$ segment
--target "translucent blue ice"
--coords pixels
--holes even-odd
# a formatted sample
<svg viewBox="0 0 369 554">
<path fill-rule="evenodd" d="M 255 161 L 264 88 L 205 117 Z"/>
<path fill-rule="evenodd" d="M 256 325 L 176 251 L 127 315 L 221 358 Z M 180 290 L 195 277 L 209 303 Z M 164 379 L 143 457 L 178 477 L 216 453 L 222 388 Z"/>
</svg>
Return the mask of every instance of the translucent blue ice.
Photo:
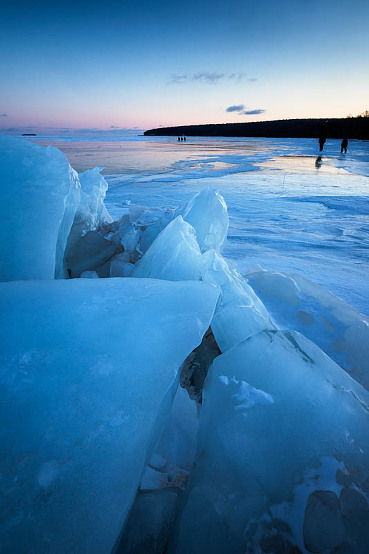
<svg viewBox="0 0 369 554">
<path fill-rule="evenodd" d="M 2 341 L 0 382 L 1 506 L 0 546 L 2 552 L 56 553 L 77 552 L 101 553 L 111 552 L 118 538 L 140 483 L 141 475 L 164 426 L 178 382 L 178 371 L 185 358 L 200 342 L 210 323 L 218 296 L 217 288 L 200 282 L 175 283 L 146 279 L 80 279 L 0 283 Z"/>
<path fill-rule="evenodd" d="M 3 217 L 0 241 L 0 280 L 4 281 L 24 279 L 50 279 L 63 277 L 67 274 L 62 263 L 67 240 L 80 199 L 80 186 L 77 173 L 71 168 L 65 155 L 59 150 L 51 146 L 46 148 L 26 141 L 0 135 L 0 200 Z"/>
</svg>

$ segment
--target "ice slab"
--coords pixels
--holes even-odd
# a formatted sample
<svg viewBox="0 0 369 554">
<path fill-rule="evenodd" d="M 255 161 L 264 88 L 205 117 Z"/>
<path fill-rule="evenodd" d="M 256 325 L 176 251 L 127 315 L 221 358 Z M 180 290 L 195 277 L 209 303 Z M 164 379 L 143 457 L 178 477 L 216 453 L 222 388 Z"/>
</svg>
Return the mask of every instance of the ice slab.
<svg viewBox="0 0 369 554">
<path fill-rule="evenodd" d="M 138 261 L 132 274 L 133 277 L 147 277 L 159 279 L 165 279 L 173 281 L 186 280 L 197 280 L 200 278 L 201 254 L 193 228 L 179 216 L 168 224 L 158 236 L 141 259 Z"/>
<path fill-rule="evenodd" d="M 205 187 L 188 202 L 184 208 L 178 211 L 178 214 L 182 215 L 183 219 L 192 225 L 195 230 L 198 243 L 202 252 L 212 249 L 220 252 L 226 240 L 229 222 L 227 207 L 223 197 L 212 187 Z"/>
<path fill-rule="evenodd" d="M 199 426 L 199 442 L 196 465 L 191 479 L 188 498 L 181 519 L 176 553 L 273 552 L 323 552 L 368 552 L 369 538 L 366 530 L 369 520 L 366 501 L 369 491 L 369 393 L 329 358 L 314 344 L 297 332 L 265 331 L 251 337 L 215 359 L 206 381 Z M 352 520 L 356 515 L 356 527 Z"/>
<path fill-rule="evenodd" d="M 255 291 L 261 298 L 276 321 L 284 328 L 292 328 L 302 333 L 313 341 L 336 362 L 367 389 L 369 389 L 369 319 L 324 288 L 310 281 L 299 275 L 264 270 L 259 266 L 250 269 L 247 275 L 248 281 Z"/>
<path fill-rule="evenodd" d="M 2 552 L 55 553 L 76 552 L 109 553 L 117 540 L 140 483 L 142 471 L 164 426 L 178 382 L 180 364 L 200 342 L 211 320 L 218 296 L 216 288 L 200 282 L 173 283 L 147 279 L 117 278 L 11 282 L 0 284 L 0 326 L 2 334 L 0 390 L 1 498 L 1 518 L 0 543 Z"/>
<path fill-rule="evenodd" d="M 266 309 L 251 287 L 235 272 L 230 269 L 225 259 L 212 250 L 202 255 L 202 268 L 201 272 L 202 280 L 218 286 L 221 292 L 220 299 L 211 326 L 217 343 L 222 352 L 224 352 L 248 337 L 265 329 L 271 329 L 276 328 Z"/>
<path fill-rule="evenodd" d="M 0 245 L 0 280 L 4 281 L 30 279 L 52 279 L 66 276 L 63 266 L 63 258 L 67 240 L 79 201 L 80 187 L 77 173 L 72 169 L 63 153 L 50 145 L 46 148 L 27 141 L 7 136 L 0 135 L 0 168 L 2 227 Z"/>
</svg>

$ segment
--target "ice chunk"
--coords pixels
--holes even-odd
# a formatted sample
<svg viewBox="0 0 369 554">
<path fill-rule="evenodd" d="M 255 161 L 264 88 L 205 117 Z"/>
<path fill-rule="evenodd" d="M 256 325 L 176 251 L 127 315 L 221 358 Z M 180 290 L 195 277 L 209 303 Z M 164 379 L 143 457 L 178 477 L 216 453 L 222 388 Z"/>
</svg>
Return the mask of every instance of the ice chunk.
<svg viewBox="0 0 369 554">
<path fill-rule="evenodd" d="M 2 223 L 0 259 L 0 281 L 31 279 L 52 279 L 67 276 L 63 266 L 63 258 L 67 240 L 79 201 L 80 187 L 77 173 L 71 168 L 64 154 L 50 145 L 46 148 L 21 139 L 0 135 L 0 170 Z"/>
<path fill-rule="evenodd" d="M 3 552 L 111 552 L 118 538 L 140 482 L 142 471 L 164 426 L 179 377 L 179 368 L 184 359 L 199 343 L 211 320 L 218 295 L 216 288 L 200 282 L 175 283 L 127 278 L 123 279 L 85 279 L 0 283 L 0 327 L 2 331 L 0 389 L 1 498 L 6 500 L 0 506 L 1 518 L 0 542 Z"/>
<path fill-rule="evenodd" d="M 368 522 L 364 499 L 369 494 L 369 394 L 315 345 L 299 333 L 284 331 L 264 331 L 249 338 L 215 359 L 205 383 L 204 401 L 199 424 L 199 439 L 196 463 L 190 483 L 189 494 L 181 519 L 176 553 L 273 552 L 328 552 L 337 547 L 342 552 L 367 552 L 369 547 L 369 539 L 365 526 Z M 352 514 L 363 509 L 365 518 L 356 518 L 357 528 L 347 526 L 344 511 L 348 505 Z M 347 475 L 346 486 L 351 487 L 352 505 L 342 498 L 343 485 L 338 483 L 338 471 Z M 354 550 L 344 550 L 351 543 Z"/>
<path fill-rule="evenodd" d="M 102 226 L 112 223 L 112 219 L 104 204 L 104 200 L 108 186 L 107 183 L 100 173 L 101 169 L 97 167 L 93 169 L 85 171 L 79 175 L 81 186 L 81 198 L 69 236 L 65 253 L 65 264 L 70 274 L 74 277 L 78 277 L 82 271 L 94 270 L 111 258 L 120 246 L 113 241 L 106 240 Z"/>
<path fill-rule="evenodd" d="M 134 252 L 137 248 L 141 235 L 141 230 L 133 227 L 129 229 L 128 229 L 126 233 L 122 236 L 121 243 L 124 248 L 124 250 Z"/>
<path fill-rule="evenodd" d="M 217 343 L 222 353 L 251 335 L 265 329 L 275 328 L 265 307 L 249 285 L 239 276 L 229 268 L 227 262 L 213 250 L 202 255 L 202 269 L 201 273 L 203 281 L 214 284 L 220 288 L 221 292 L 220 301 L 211 325 Z"/>
<path fill-rule="evenodd" d="M 86 229 L 93 230 L 97 229 L 105 222 L 111 222 L 113 221 L 105 206 L 104 201 L 108 187 L 108 184 L 100 172 L 102 168 L 97 167 L 79 174 L 79 177 L 81 185 L 81 200 L 76 215 L 76 223 L 83 222 Z"/>
<path fill-rule="evenodd" d="M 173 220 L 174 216 L 174 210 L 167 210 L 165 214 L 160 217 L 160 218 L 153 222 L 144 229 L 140 239 L 140 250 L 145 253 L 162 230 Z"/>
<path fill-rule="evenodd" d="M 91 230 L 80 236 L 74 240 L 73 248 L 69 248 L 70 244 L 68 241 L 68 248 L 65 255 L 65 264 L 71 277 L 79 277 L 85 271 L 95 270 L 100 266 L 104 264 L 112 258 L 116 252 L 116 247 L 115 243 L 104 238 L 99 231 Z"/>
<path fill-rule="evenodd" d="M 82 278 L 95 279 L 99 278 L 99 275 L 94 271 L 85 271 L 79 276 Z"/>
<path fill-rule="evenodd" d="M 121 238 L 121 242 L 126 251 L 133 251 L 137 250 L 140 254 L 146 252 L 149 247 L 158 235 L 174 218 L 174 210 L 166 208 L 149 208 L 144 206 L 134 205 L 129 205 L 128 213 L 124 214 L 119 221 L 119 233 Z"/>
<path fill-rule="evenodd" d="M 132 275 L 134 277 L 147 277 L 159 279 L 165 279 L 174 281 L 179 280 L 198 280 L 200 277 L 201 255 L 199 247 L 192 227 L 179 216 L 164 228 L 144 255 L 137 263 Z"/>
<path fill-rule="evenodd" d="M 110 277 L 130 277 L 134 269 L 134 265 L 127 261 L 127 251 L 117 255 L 112 259 L 110 266 Z"/>
<path fill-rule="evenodd" d="M 184 220 L 191 224 L 195 231 L 198 243 L 202 252 L 212 249 L 220 252 L 226 240 L 229 222 L 227 207 L 223 197 L 213 187 L 207 187 L 202 190 L 188 202 L 184 209 L 178 211 L 178 214 L 182 215 Z"/>
<path fill-rule="evenodd" d="M 247 275 L 250 284 L 266 305 L 273 317 L 281 326 L 296 329 L 312 340 L 335 361 L 364 386 L 369 390 L 369 319 L 322 287 L 311 282 L 299 275 L 273 272 L 264 270 L 260 267 L 255 267 L 250 270 Z"/>
</svg>

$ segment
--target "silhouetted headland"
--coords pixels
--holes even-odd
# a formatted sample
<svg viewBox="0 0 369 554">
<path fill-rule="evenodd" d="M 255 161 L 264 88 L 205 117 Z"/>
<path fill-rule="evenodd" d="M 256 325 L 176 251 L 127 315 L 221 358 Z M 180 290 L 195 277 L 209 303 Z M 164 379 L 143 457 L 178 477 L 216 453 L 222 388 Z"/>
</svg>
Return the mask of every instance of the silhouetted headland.
<svg viewBox="0 0 369 554">
<path fill-rule="evenodd" d="M 323 135 L 327 138 L 341 139 L 345 137 L 348 139 L 354 139 L 369 140 L 369 117 L 353 118 L 315 119 L 296 119 L 240 123 L 213 124 L 199 125 L 192 125 L 172 127 L 162 127 L 145 131 L 144 136 L 198 136 L 245 137 L 290 138 L 317 138 Z"/>
</svg>

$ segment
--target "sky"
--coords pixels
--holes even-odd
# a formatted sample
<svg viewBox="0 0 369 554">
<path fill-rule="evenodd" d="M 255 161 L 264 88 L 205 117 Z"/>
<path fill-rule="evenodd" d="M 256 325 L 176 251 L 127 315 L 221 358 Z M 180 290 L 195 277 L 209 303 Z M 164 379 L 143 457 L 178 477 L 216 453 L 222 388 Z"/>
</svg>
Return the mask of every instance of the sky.
<svg viewBox="0 0 369 554">
<path fill-rule="evenodd" d="M 293 0 L 98 0 L 84 1 L 0 0 L 0 129 L 56 128 L 61 129 L 148 129 L 156 127 L 189 124 L 239 122 L 310 117 L 346 117 L 349 113 L 356 115 L 369 108 L 369 2 L 362 0 Z"/>
</svg>

